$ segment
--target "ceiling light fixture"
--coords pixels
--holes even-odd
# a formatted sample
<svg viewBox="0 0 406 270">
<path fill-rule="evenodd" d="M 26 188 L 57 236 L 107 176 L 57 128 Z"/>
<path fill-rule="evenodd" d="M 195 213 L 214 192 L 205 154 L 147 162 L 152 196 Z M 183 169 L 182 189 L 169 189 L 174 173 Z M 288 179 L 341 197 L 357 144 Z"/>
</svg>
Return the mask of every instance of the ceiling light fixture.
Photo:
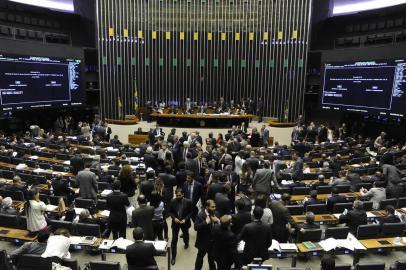
<svg viewBox="0 0 406 270">
<path fill-rule="evenodd" d="M 370 10 L 383 8 L 397 5 L 404 4 L 406 3 L 406 0 L 373 0 L 371 1 L 354 3 L 350 4 L 339 5 L 335 6 L 333 11 L 333 15 L 339 15 L 349 13 L 353 13 L 357 12 Z"/>
</svg>

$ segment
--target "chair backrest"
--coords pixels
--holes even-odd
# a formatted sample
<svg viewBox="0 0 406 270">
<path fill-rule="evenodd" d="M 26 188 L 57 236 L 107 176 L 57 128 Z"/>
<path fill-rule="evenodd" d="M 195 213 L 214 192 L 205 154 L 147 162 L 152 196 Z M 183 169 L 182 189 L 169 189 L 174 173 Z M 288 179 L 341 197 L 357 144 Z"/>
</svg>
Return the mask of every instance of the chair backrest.
<svg viewBox="0 0 406 270">
<path fill-rule="evenodd" d="M 13 270 L 14 268 L 12 261 L 9 258 L 6 251 L 5 250 L 1 250 L 0 253 L 0 269 L 5 270 Z"/>
<path fill-rule="evenodd" d="M 309 205 L 306 207 L 306 211 L 309 212 L 309 211 L 314 213 L 315 214 L 322 214 L 327 213 L 327 208 L 326 204 L 311 204 L 313 205 Z"/>
<path fill-rule="evenodd" d="M 302 215 L 304 212 L 304 206 L 302 205 L 290 205 L 286 206 L 288 210 L 291 215 Z"/>
<path fill-rule="evenodd" d="M 383 210 L 384 210 L 386 206 L 391 205 L 394 207 L 398 206 L 397 205 L 397 199 L 395 198 L 391 198 L 393 199 L 386 199 L 381 201 L 380 204 L 380 209 Z"/>
<path fill-rule="evenodd" d="M 382 226 L 381 232 L 381 236 L 384 237 L 398 237 L 403 236 L 403 232 L 405 229 L 405 224 L 403 223 L 384 223 Z"/>
<path fill-rule="evenodd" d="M 363 203 L 363 207 L 365 211 L 372 211 L 373 206 L 373 202 L 371 201 L 364 201 Z"/>
<path fill-rule="evenodd" d="M 29 254 L 23 254 L 18 260 L 18 265 L 17 269 L 27 269 L 33 270 L 40 269 L 42 261 L 42 259 L 41 255 Z"/>
<path fill-rule="evenodd" d="M 307 270 L 305 268 L 291 267 L 279 267 L 276 269 L 281 270 Z"/>
<path fill-rule="evenodd" d="M 111 190 L 112 188 L 110 183 L 106 182 L 97 182 L 98 185 L 98 189 L 102 191 L 106 189 Z"/>
<path fill-rule="evenodd" d="M 75 259 L 70 259 L 64 258 L 63 260 L 62 258 L 61 265 L 67 267 L 68 267 L 73 270 L 79 270 L 80 268 L 77 260 Z"/>
<path fill-rule="evenodd" d="M 107 208 L 107 204 L 106 200 L 99 199 L 97 202 L 96 206 L 97 210 L 106 210 Z"/>
<path fill-rule="evenodd" d="M 95 204 L 94 200 L 90 199 L 76 198 L 75 201 L 75 207 L 78 208 L 89 208 L 94 206 Z"/>
<path fill-rule="evenodd" d="M 359 263 L 355 266 L 355 270 L 385 270 L 385 263 Z"/>
<path fill-rule="evenodd" d="M 18 227 L 19 223 L 18 218 L 16 215 L 0 214 L 0 226 L 14 228 Z"/>
<path fill-rule="evenodd" d="M 326 229 L 325 234 L 325 239 L 332 238 L 330 237 L 337 239 L 346 239 L 348 235 L 349 231 L 349 227 L 345 226 L 343 227 L 330 227 Z"/>
<path fill-rule="evenodd" d="M 370 224 L 368 225 L 360 225 L 357 230 L 357 235 L 355 236 L 359 239 L 364 239 L 377 238 L 379 235 L 381 226 L 378 224 Z"/>
<path fill-rule="evenodd" d="M 48 198 L 51 205 L 58 205 L 59 203 L 60 198 L 64 198 L 63 199 L 65 203 L 66 206 L 67 204 L 67 198 L 64 196 L 49 196 Z"/>
<path fill-rule="evenodd" d="M 68 230 L 68 231 L 72 233 L 73 231 L 73 227 L 72 222 L 68 221 L 54 220 L 52 219 L 48 221 L 50 221 L 50 226 L 51 224 L 52 231 L 54 231 L 60 228 L 64 228 Z"/>
<path fill-rule="evenodd" d="M 292 191 L 292 195 L 308 195 L 310 192 L 310 188 L 308 187 L 294 187 Z"/>
<path fill-rule="evenodd" d="M 352 265 L 350 264 L 336 264 L 335 266 L 335 270 L 350 270 L 352 269 Z"/>
<path fill-rule="evenodd" d="M 317 189 L 317 194 L 330 194 L 332 190 L 332 187 L 330 186 L 319 186 L 315 189 Z"/>
<path fill-rule="evenodd" d="M 119 270 L 121 269 L 120 264 L 119 262 L 101 261 L 90 261 L 89 264 L 90 270 Z"/>
<path fill-rule="evenodd" d="M 13 178 L 15 174 L 14 171 L 6 170 L 0 170 L 0 176 L 4 178 L 11 179 Z"/>
<path fill-rule="evenodd" d="M 357 183 L 355 186 L 355 191 L 358 192 L 360 192 L 358 191 L 362 188 L 368 189 L 368 190 L 372 188 L 372 183 Z"/>
<path fill-rule="evenodd" d="M 119 171 L 117 170 L 108 170 L 108 172 L 107 172 L 109 175 L 117 177 L 119 175 Z"/>
<path fill-rule="evenodd" d="M 395 261 L 393 270 L 402 270 L 406 269 L 406 260 L 398 260 L 400 261 Z"/>
<path fill-rule="evenodd" d="M 351 188 L 351 186 L 349 185 L 337 185 L 336 187 L 339 193 L 346 193 L 350 192 Z"/>
<path fill-rule="evenodd" d="M 336 203 L 333 205 L 333 209 L 332 212 L 335 213 L 341 213 L 346 209 L 350 210 L 351 208 L 352 210 L 353 203 L 349 202 L 350 203 Z"/>
<path fill-rule="evenodd" d="M 304 233 L 300 232 L 298 233 L 297 242 L 299 243 L 309 241 L 315 242 L 319 242 L 321 240 L 322 230 L 320 229 L 305 229 Z"/>
<path fill-rule="evenodd" d="M 406 197 L 402 197 L 398 199 L 398 203 L 397 208 L 402 208 L 406 207 Z"/>
<path fill-rule="evenodd" d="M 100 237 L 101 233 L 99 224 L 93 224 L 77 223 L 76 226 L 76 234 L 80 236 L 91 236 Z"/>
</svg>

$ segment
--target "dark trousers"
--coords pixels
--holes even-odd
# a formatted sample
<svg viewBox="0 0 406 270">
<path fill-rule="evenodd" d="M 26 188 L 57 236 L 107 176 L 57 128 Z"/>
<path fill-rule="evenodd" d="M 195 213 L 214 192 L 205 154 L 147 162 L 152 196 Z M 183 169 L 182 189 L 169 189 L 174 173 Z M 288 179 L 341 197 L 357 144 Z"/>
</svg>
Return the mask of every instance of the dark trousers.
<svg viewBox="0 0 406 270">
<path fill-rule="evenodd" d="M 202 269 L 204 256 L 207 254 L 208 258 L 209 268 L 209 270 L 215 270 L 216 268 L 216 266 L 211 248 L 209 248 L 209 250 L 202 249 L 198 249 L 198 251 L 195 263 L 195 270 L 200 270 Z"/>
<path fill-rule="evenodd" d="M 189 229 L 188 227 L 183 225 L 181 226 L 176 224 L 172 226 L 172 239 L 171 244 L 172 258 L 176 258 L 177 252 L 177 245 L 179 233 L 179 230 L 182 230 L 183 236 L 183 240 L 185 244 L 189 244 Z"/>
<path fill-rule="evenodd" d="M 109 226 L 108 230 L 103 234 L 108 237 L 110 234 L 110 230 L 113 234 L 113 239 L 115 240 L 121 237 L 126 238 L 126 227 L 127 227 L 126 223 L 115 223 L 109 222 Z"/>
<path fill-rule="evenodd" d="M 218 260 L 217 262 L 216 260 L 217 266 L 217 270 L 230 270 L 232 265 L 232 262 L 226 262 L 222 260 Z"/>
<path fill-rule="evenodd" d="M 163 237 L 164 223 L 167 223 L 163 220 L 153 220 L 153 228 L 154 234 L 153 239 L 156 240 L 154 239 L 158 238 L 158 240 L 163 240 Z"/>
</svg>

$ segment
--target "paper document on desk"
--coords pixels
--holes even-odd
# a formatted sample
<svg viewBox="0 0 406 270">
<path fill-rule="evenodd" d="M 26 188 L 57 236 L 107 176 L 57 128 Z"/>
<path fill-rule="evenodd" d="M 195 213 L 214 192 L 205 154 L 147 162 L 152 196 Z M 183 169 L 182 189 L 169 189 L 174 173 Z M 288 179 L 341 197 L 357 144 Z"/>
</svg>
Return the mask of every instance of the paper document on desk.
<svg viewBox="0 0 406 270">
<path fill-rule="evenodd" d="M 119 239 L 118 237 L 118 239 L 114 241 L 113 246 L 115 246 L 120 249 L 125 250 L 128 246 L 133 244 L 134 242 L 130 240 L 122 238 L 121 236 Z"/>
<path fill-rule="evenodd" d="M 38 169 L 33 170 L 33 172 L 38 173 L 39 173 L 45 172 L 45 170 L 40 168 L 36 168 Z"/>
<path fill-rule="evenodd" d="M 366 246 L 365 248 L 358 240 L 355 236 L 350 233 L 349 233 L 347 237 L 347 240 L 353 244 L 355 250 L 366 250 Z"/>
<path fill-rule="evenodd" d="M 101 191 L 101 196 L 107 196 L 113 192 L 112 190 L 106 189 L 105 190 L 104 189 L 102 193 Z"/>
<path fill-rule="evenodd" d="M 340 214 L 333 214 L 333 215 L 336 219 L 340 219 L 338 218 L 342 215 Z"/>
<path fill-rule="evenodd" d="M 271 246 L 268 249 L 268 251 L 276 251 L 281 252 L 280 246 L 279 242 L 273 239 L 272 242 Z"/>
<path fill-rule="evenodd" d="M 286 243 L 280 243 L 279 246 L 281 251 L 297 251 L 297 248 L 296 244 Z"/>
<path fill-rule="evenodd" d="M 70 165 L 71 161 L 70 163 L 70 160 L 67 160 L 62 163 L 65 165 Z"/>
<path fill-rule="evenodd" d="M 283 185 L 289 185 L 295 183 L 291 180 L 287 181 L 288 180 L 282 180 L 281 183 Z"/>
<path fill-rule="evenodd" d="M 99 245 L 99 249 L 106 250 L 108 250 L 113 247 L 114 240 L 103 240 L 100 246 Z"/>
<path fill-rule="evenodd" d="M 58 209 L 58 206 L 54 205 L 46 205 L 46 211 L 54 211 Z"/>
<path fill-rule="evenodd" d="M 238 244 L 237 250 L 239 251 L 237 252 L 243 252 L 245 246 L 245 242 L 244 241 L 240 241 Z"/>
<path fill-rule="evenodd" d="M 37 160 L 38 158 L 38 156 L 30 156 L 29 159 Z"/>
<path fill-rule="evenodd" d="M 162 252 L 165 252 L 166 250 L 167 242 L 165 241 L 152 241 L 144 240 L 144 243 L 152 243 L 154 246 L 155 250 Z"/>
<path fill-rule="evenodd" d="M 70 239 L 69 237 L 71 244 L 72 245 L 76 245 L 80 244 L 81 240 L 81 237 L 77 236 L 70 236 Z"/>
<path fill-rule="evenodd" d="M 339 239 L 335 240 L 337 241 L 337 248 L 345 248 L 349 250 L 354 251 L 355 247 L 353 243 L 350 241 L 346 239 Z"/>
<path fill-rule="evenodd" d="M 108 210 L 104 210 L 100 212 L 100 215 L 107 217 L 109 217 L 110 213 L 110 211 Z"/>
<path fill-rule="evenodd" d="M 322 250 L 329 252 L 327 251 L 335 250 L 337 247 L 337 240 L 333 238 L 329 238 L 325 240 L 319 242 L 319 245 L 324 249 Z"/>
<path fill-rule="evenodd" d="M 367 212 L 367 218 L 373 218 L 377 216 L 371 212 Z"/>
</svg>

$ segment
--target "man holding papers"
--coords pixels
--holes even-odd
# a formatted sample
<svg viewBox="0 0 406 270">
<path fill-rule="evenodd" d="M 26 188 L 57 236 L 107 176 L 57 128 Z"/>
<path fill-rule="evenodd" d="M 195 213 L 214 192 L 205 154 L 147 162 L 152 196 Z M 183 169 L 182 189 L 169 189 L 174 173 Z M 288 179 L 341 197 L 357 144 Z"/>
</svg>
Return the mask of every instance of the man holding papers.
<svg viewBox="0 0 406 270">
<path fill-rule="evenodd" d="M 140 227 L 136 227 L 133 231 L 134 244 L 127 247 L 126 252 L 126 257 L 128 265 L 128 270 L 134 270 L 142 268 L 144 269 L 148 267 L 148 269 L 158 269 L 158 267 L 154 257 L 157 253 L 152 243 L 147 243 L 143 242 L 143 229 Z"/>
</svg>

